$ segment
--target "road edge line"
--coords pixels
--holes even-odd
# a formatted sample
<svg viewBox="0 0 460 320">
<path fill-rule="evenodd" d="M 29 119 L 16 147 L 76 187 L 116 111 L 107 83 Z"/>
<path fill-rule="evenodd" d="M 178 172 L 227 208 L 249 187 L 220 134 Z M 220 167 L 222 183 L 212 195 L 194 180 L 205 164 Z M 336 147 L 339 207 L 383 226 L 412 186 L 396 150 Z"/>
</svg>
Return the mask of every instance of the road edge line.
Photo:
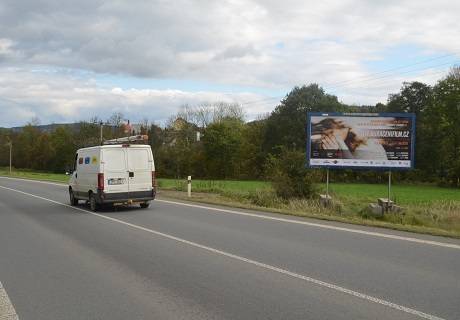
<svg viewBox="0 0 460 320">
<path fill-rule="evenodd" d="M 100 214 L 43 197 L 22 191 L 2 186 L 0 186 L 2 188 L 19 193 L 77 210 L 84 213 L 93 215 L 97 217 L 128 226 L 132 228 L 159 236 L 213 253 L 217 254 L 253 265 L 298 279 L 324 287 L 368 301 L 388 307 L 392 309 L 400 311 L 417 316 L 424 319 L 433 320 L 445 320 L 445 319 L 411 308 L 407 307 L 382 299 L 378 298 L 362 293 L 323 281 L 270 265 L 234 254 L 210 247 L 171 235 L 154 230 Z"/>
<path fill-rule="evenodd" d="M 425 240 L 420 238 L 400 236 L 382 232 L 368 231 L 358 229 L 335 226 L 319 223 L 296 220 L 278 217 L 274 217 L 266 215 L 228 209 L 218 208 L 201 205 L 168 200 L 156 199 L 155 201 L 160 202 L 184 206 L 198 208 L 221 213 L 227 213 L 250 217 L 295 224 L 338 231 L 359 234 L 381 238 L 404 241 L 415 243 L 447 248 L 460 250 L 460 245 L 456 244 L 431 240 Z M 16 178 L 0 176 L 0 178 L 15 180 L 29 181 L 34 182 L 59 186 L 63 187 L 67 187 L 67 185 L 63 183 L 56 183 L 37 180 Z"/>
</svg>

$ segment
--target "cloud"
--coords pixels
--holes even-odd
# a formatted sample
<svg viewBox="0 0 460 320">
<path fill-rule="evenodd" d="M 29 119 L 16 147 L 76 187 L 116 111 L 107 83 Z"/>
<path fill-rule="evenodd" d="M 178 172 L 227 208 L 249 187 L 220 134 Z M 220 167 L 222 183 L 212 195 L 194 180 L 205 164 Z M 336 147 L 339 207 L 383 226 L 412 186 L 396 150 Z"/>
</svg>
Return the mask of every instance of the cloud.
<svg viewBox="0 0 460 320">
<path fill-rule="evenodd" d="M 374 72 L 366 62 L 386 59 L 384 52 L 401 45 L 414 46 L 428 56 L 460 52 L 458 13 L 460 9 L 460 2 L 448 0 L 388 1 L 332 0 L 309 2 L 294 0 L 151 1 L 53 0 L 5 0 L 0 3 L 0 70 L 2 77 L 11 76 L 11 68 L 16 67 L 22 70 L 13 74 L 17 79 L 2 82 L 2 105 L 8 105 L 26 112 L 21 120 L 32 113 L 39 113 L 56 121 L 70 120 L 72 116 L 81 119 L 83 113 L 114 109 L 132 113 L 143 112 L 162 119 L 180 104 L 205 100 L 230 99 L 227 94 L 213 93 L 205 88 L 199 92 L 148 89 L 140 90 L 120 89 L 121 93 L 100 87 L 86 79 L 74 79 L 52 71 L 45 76 L 43 70 L 66 69 L 125 77 L 199 81 L 237 87 L 257 88 L 278 93 L 288 91 L 294 86 L 314 82 L 327 86 L 368 76 Z M 382 82 L 360 82 L 334 90 L 344 102 L 361 104 L 381 101 L 409 77 L 396 75 L 388 79 L 389 85 L 382 86 Z M 268 104 L 248 104 L 250 114 L 257 106 L 261 111 L 268 108 Z M 238 95 L 247 97 L 249 89 Z M 413 57 L 405 57 L 406 64 Z M 7 116 L 1 115 L 3 124 Z M 428 76 L 420 79 L 432 79 Z"/>
<path fill-rule="evenodd" d="M 184 104 L 195 105 L 206 103 L 221 102 L 236 103 L 244 101 L 260 100 L 267 97 L 251 93 L 240 93 L 232 94 L 206 91 L 192 92 L 177 90 L 129 89 L 100 87 L 89 79 L 73 78 L 64 74 L 40 71 L 32 72 L 20 69 L 4 69 L 0 74 L 0 107 L 2 115 L 0 119 L 0 126 L 6 127 L 23 125 L 35 117 L 41 119 L 43 123 L 56 122 L 71 122 L 89 119 L 96 116 L 104 120 L 109 118 L 114 112 L 121 112 L 128 119 L 134 122 L 142 120 L 146 118 L 161 125 Z M 247 119 L 254 119 L 258 115 L 271 110 L 271 103 L 267 102 L 244 108 Z"/>
<path fill-rule="evenodd" d="M 331 70 L 331 61 L 342 60 L 335 77 L 346 78 L 362 59 L 372 59 L 383 48 L 401 43 L 412 43 L 433 51 L 460 52 L 458 15 L 460 3 L 447 0 L 433 1 L 327 1 L 306 3 L 302 1 L 180 1 L 97 1 L 93 0 L 67 1 L 44 0 L 40 1 L 11 0 L 5 2 L 0 13 L 0 28 L 4 37 L 15 43 L 14 48 L 23 55 L 19 59 L 25 63 L 41 64 L 89 70 L 96 72 L 151 77 L 200 78 L 225 83 L 237 83 L 241 85 L 275 86 L 280 87 L 312 81 L 328 81 L 327 71 Z M 277 43 L 284 43 L 282 49 Z"/>
</svg>

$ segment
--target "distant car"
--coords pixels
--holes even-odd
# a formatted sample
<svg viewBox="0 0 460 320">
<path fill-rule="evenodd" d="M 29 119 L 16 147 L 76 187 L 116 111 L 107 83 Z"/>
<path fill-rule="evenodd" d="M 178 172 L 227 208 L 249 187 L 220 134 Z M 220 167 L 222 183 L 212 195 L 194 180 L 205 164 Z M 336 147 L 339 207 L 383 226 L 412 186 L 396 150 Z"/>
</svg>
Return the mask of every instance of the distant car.
<svg viewBox="0 0 460 320">
<path fill-rule="evenodd" d="M 105 145 L 79 149 L 76 154 L 74 168 L 69 181 L 69 193 L 71 205 L 76 206 L 79 200 L 88 200 L 91 211 L 97 211 L 101 205 L 106 204 L 118 205 L 139 203 L 141 208 L 147 208 L 156 195 L 155 167 L 151 147 L 147 145 L 133 144 L 121 144 Z"/>
</svg>

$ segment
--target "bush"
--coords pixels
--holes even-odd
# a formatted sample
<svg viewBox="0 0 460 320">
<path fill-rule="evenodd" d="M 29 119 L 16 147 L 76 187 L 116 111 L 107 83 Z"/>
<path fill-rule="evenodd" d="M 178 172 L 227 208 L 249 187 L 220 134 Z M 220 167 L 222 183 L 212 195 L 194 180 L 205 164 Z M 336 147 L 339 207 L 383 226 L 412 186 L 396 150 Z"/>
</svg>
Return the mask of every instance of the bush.
<svg viewBox="0 0 460 320">
<path fill-rule="evenodd" d="M 282 199 L 278 198 L 276 194 L 272 191 L 261 190 L 257 190 L 253 192 L 249 192 L 245 197 L 251 204 L 262 207 L 273 208 L 279 208 L 284 204 L 286 203 L 285 199 Z"/>
<path fill-rule="evenodd" d="M 271 156 L 268 161 L 266 172 L 267 179 L 271 180 L 274 189 L 277 196 L 283 199 L 300 198 L 312 198 L 316 193 L 316 189 L 314 184 L 317 175 L 311 170 L 305 169 L 305 156 L 304 152 L 285 150 L 284 148 L 278 157 Z"/>
</svg>

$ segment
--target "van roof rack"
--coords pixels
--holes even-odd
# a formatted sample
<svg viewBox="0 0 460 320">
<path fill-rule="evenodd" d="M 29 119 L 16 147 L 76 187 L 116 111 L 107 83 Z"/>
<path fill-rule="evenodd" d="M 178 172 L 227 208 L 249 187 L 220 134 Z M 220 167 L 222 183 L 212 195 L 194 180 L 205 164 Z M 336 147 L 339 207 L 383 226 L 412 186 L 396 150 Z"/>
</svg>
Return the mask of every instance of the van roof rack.
<svg viewBox="0 0 460 320">
<path fill-rule="evenodd" d="M 104 141 L 102 145 L 108 145 L 127 144 L 146 144 L 148 141 L 148 135 L 135 135 L 133 136 L 125 137 L 108 140 Z"/>
</svg>

